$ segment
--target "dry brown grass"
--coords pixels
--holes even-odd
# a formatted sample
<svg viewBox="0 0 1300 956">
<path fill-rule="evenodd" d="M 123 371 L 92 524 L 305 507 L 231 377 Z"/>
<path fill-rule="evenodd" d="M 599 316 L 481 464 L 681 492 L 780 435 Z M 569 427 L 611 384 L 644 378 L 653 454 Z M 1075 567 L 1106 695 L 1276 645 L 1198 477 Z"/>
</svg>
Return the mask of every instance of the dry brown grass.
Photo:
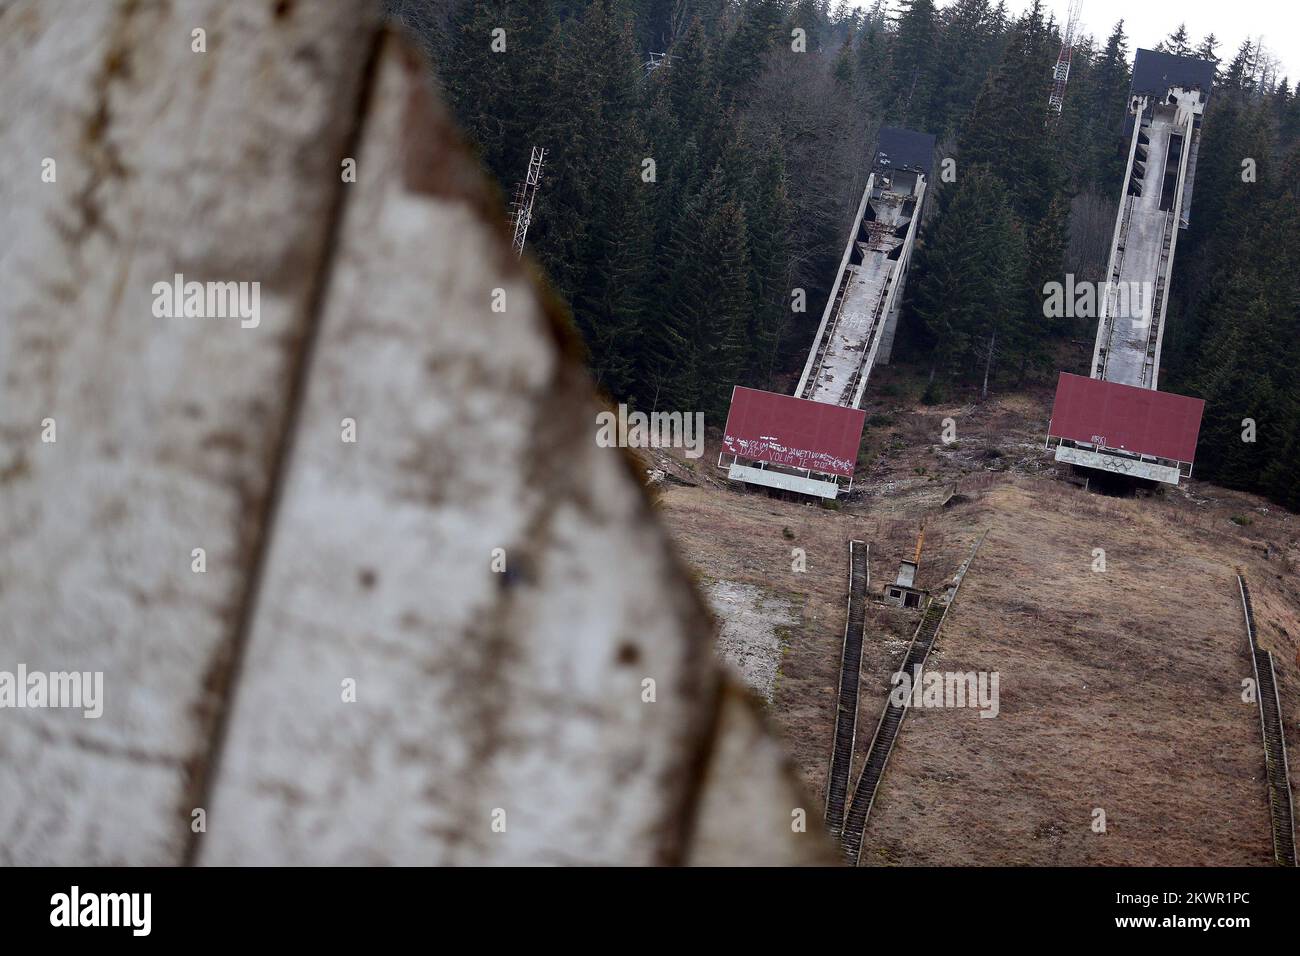
<svg viewBox="0 0 1300 956">
<path fill-rule="evenodd" d="M 941 634 L 932 666 L 942 670 L 999 671 L 1002 714 L 991 721 L 970 710 L 922 710 L 910 715 L 881 787 L 866 835 L 864 861 L 873 863 L 1100 864 L 1264 864 L 1272 857 L 1257 711 L 1240 700 L 1241 680 L 1251 674 L 1233 569 L 1242 566 L 1254 591 L 1261 643 L 1276 655 L 1284 713 L 1293 729 L 1300 696 L 1300 589 L 1292 568 L 1300 556 L 1297 517 L 1249 496 L 1198 483 L 1163 495 L 1136 499 L 1106 498 L 1058 480 L 1045 453 L 1032 447 L 1047 395 L 892 413 L 896 421 L 870 436 L 880 453 L 859 497 L 842 512 L 727 489 L 724 482 L 662 489 L 660 512 L 687 560 L 703 578 L 741 581 L 790 595 L 803 612 L 782 665 L 772 712 L 807 786 L 820 805 L 829 750 L 843 628 L 848 540 L 870 540 L 873 595 L 911 554 L 920 521 L 928 524 L 919 584 L 935 589 L 946 583 L 984 527 L 993 529 Z M 858 736 L 862 754 L 917 618 L 915 613 L 874 605 L 868 611 Z M 957 418 L 961 447 L 1003 449 L 986 467 L 937 449 L 939 424 L 947 414 Z M 790 548 L 807 551 L 808 573 L 790 571 Z M 1092 572 L 1093 547 L 1106 549 L 1107 572 Z M 937 507 L 954 484 L 965 499 L 943 510 Z M 1106 810 L 1107 833 L 1093 833 L 1093 809 Z M 711 472 L 717 451 L 712 447 L 694 474 Z M 1253 523 L 1239 527 L 1230 518 L 1244 513 Z M 939 479 L 916 476 L 918 466 Z"/>
</svg>

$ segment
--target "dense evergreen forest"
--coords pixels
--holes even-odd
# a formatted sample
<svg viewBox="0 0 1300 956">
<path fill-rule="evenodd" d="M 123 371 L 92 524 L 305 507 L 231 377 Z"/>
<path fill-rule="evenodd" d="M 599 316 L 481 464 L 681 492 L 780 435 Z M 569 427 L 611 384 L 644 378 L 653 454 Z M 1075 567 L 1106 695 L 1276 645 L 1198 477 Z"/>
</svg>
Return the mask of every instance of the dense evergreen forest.
<svg viewBox="0 0 1300 956">
<path fill-rule="evenodd" d="M 1103 279 L 1124 164 L 1120 136 L 1134 50 L 1120 21 L 1103 37 L 1083 36 L 1076 47 L 1063 113 L 1049 120 L 1045 106 L 1062 29 L 1037 3 L 1018 18 L 991 0 L 880 0 L 864 10 L 821 0 L 388 0 L 389 11 L 426 45 L 453 111 L 506 195 L 523 176 L 533 144 L 550 150 L 528 242 L 587 344 L 593 376 L 610 395 L 641 408 L 703 409 L 714 423 L 724 417 L 732 384 L 782 389 L 798 371 L 814 336 L 882 123 L 932 132 L 957 167 L 953 183 L 939 182 L 918 245 L 894 357 L 928 373 L 930 397 L 989 378 L 993 389 L 1052 381 L 1066 344 L 1091 355 L 1093 318 L 1044 318 L 1044 282 Z M 1161 386 L 1207 399 L 1197 474 L 1300 508 L 1300 405 L 1295 394 L 1300 355 L 1300 204 L 1300 99 L 1262 51 L 1248 41 L 1231 54 L 1173 24 L 1159 50 L 1214 59 L 1218 67 L 1197 170 L 1190 230 L 1180 237 L 1169 309 Z M 505 52 L 490 48 L 497 28 L 505 30 Z M 1255 421 L 1255 441 L 1243 441 L 1244 418 Z"/>
</svg>

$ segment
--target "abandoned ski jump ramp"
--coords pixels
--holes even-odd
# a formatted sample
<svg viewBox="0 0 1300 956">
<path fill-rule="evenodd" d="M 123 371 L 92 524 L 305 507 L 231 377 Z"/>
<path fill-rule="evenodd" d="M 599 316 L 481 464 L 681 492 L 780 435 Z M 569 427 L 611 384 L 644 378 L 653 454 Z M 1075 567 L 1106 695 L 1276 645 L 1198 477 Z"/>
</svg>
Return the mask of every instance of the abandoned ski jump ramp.
<svg viewBox="0 0 1300 956">
<path fill-rule="evenodd" d="M 1169 285 L 1179 229 L 1187 226 L 1202 119 L 1213 77 L 1213 65 L 1207 61 L 1144 50 L 1137 51 L 1126 122 L 1129 133 L 1125 187 L 1112 238 L 1106 289 L 1094 347 L 1092 377 L 1139 387 L 1156 388 Z"/>
<path fill-rule="evenodd" d="M 1171 484 L 1191 474 L 1203 401 L 1161 392 L 1160 402 L 1147 401 L 1133 390 L 1156 392 L 1169 291 L 1179 230 L 1187 227 L 1203 116 L 1213 80 L 1214 66 L 1210 61 L 1141 49 L 1136 54 L 1127 108 L 1127 164 L 1103 287 L 1099 295 L 1099 317 L 1089 374 L 1098 384 L 1081 419 L 1078 413 L 1079 384 L 1066 374 L 1061 377 L 1046 444 L 1056 444 L 1056 460 L 1073 466 Z M 1162 449 L 1170 435 L 1184 433 L 1192 422 L 1191 444 L 1173 455 Z M 1120 432 L 1133 439 L 1139 419 L 1145 436 L 1124 442 L 1115 438 Z M 1085 417 L 1090 427 L 1077 427 Z"/>
<path fill-rule="evenodd" d="M 896 328 L 899 303 L 933 162 L 934 136 L 896 128 L 882 128 L 872 168 L 844 254 L 815 339 L 795 394 L 799 398 L 858 408 L 874 363 L 888 361 Z"/>
<path fill-rule="evenodd" d="M 933 165 L 935 137 L 927 133 L 888 127 L 881 129 L 870 173 L 814 340 L 793 397 L 735 388 L 718 464 L 734 480 L 832 499 L 851 486 L 862 424 L 859 406 L 873 366 L 889 360 L 896 328 L 900 301 Z M 837 435 L 834 449 L 818 445 L 818 436 Z"/>
</svg>

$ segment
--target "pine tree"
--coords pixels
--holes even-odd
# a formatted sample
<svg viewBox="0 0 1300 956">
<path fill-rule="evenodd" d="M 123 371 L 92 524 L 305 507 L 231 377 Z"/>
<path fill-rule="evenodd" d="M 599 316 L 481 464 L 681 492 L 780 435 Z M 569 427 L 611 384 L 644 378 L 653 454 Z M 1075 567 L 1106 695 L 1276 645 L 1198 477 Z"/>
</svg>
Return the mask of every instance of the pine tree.
<svg viewBox="0 0 1300 956">
<path fill-rule="evenodd" d="M 1239 93 L 1252 93 L 1256 89 L 1258 77 L 1258 68 L 1259 48 L 1248 38 L 1242 42 L 1233 59 L 1222 75 L 1222 84 L 1229 91 Z"/>
<path fill-rule="evenodd" d="M 832 72 L 836 82 L 844 94 L 851 94 L 854 80 L 854 63 L 852 35 L 850 35 L 841 46 L 836 58 L 835 65 Z"/>
<path fill-rule="evenodd" d="M 1205 345 L 1205 368 L 1194 384 L 1194 391 L 1206 400 L 1198 458 L 1205 472 L 1217 482 L 1232 487 L 1251 488 L 1271 463 L 1268 456 L 1278 450 L 1285 441 L 1281 418 L 1275 411 L 1277 389 L 1260 362 L 1265 346 L 1257 336 L 1266 331 L 1269 314 L 1267 301 L 1259 295 L 1248 297 L 1254 285 L 1249 276 L 1239 272 L 1230 278 L 1221 307 L 1232 309 L 1232 321 L 1219 323 L 1219 333 Z M 1256 422 L 1255 441 L 1242 441 L 1245 419 Z"/>
<path fill-rule="evenodd" d="M 448 96 L 462 127 L 474 142 L 486 167 L 500 182 L 513 183 L 525 173 L 532 145 L 538 142 L 539 119 L 549 112 L 556 58 L 561 45 L 558 26 L 550 0 L 489 1 L 462 5 L 450 22 L 446 58 L 435 61 Z M 504 50 L 493 50 L 494 43 L 504 41 Z"/>
<path fill-rule="evenodd" d="M 744 101 L 749 88 L 761 72 L 768 53 L 778 41 L 784 11 L 779 0 L 743 0 L 738 26 L 727 42 L 717 63 L 715 78 L 722 92 L 725 105 Z M 782 41 L 789 43 L 788 31 Z"/>
<path fill-rule="evenodd" d="M 1198 453 L 1198 473 L 1221 484 L 1263 492 L 1291 507 L 1297 504 L 1295 469 L 1300 466 L 1300 405 L 1297 401 L 1297 368 L 1300 364 L 1300 277 L 1292 260 L 1300 241 L 1300 211 L 1294 177 L 1300 176 L 1300 150 L 1291 154 L 1280 172 L 1273 169 L 1269 156 L 1267 102 L 1246 98 L 1239 88 L 1212 105 L 1202 152 L 1212 176 L 1199 188 L 1186 271 L 1176 274 L 1175 284 L 1189 302 L 1184 323 L 1171 325 L 1176 347 L 1170 351 L 1170 382 L 1177 388 L 1207 400 Z M 1258 154 L 1258 182 L 1244 184 L 1237 164 L 1243 150 Z M 1244 440 L 1246 419 L 1254 423 L 1254 441 Z"/>
<path fill-rule="evenodd" d="M 641 51 L 661 53 L 666 51 L 674 38 L 674 13 L 677 5 L 675 0 L 627 0 L 635 14 L 634 20 L 637 25 L 637 38 Z"/>
<path fill-rule="evenodd" d="M 1047 213 L 1030 231 L 1026 239 L 1025 262 L 1025 287 L 1029 293 L 1025 313 L 1027 320 L 1023 328 L 1022 344 L 1018 350 L 1024 360 L 1024 366 L 1040 364 L 1046 359 L 1045 332 L 1049 331 L 1059 336 L 1068 336 L 1080 331 L 1078 322 L 1067 315 L 1053 320 L 1043 316 L 1044 288 L 1047 283 L 1065 283 L 1064 257 L 1069 231 L 1069 205 L 1064 196 L 1058 196 L 1049 206 Z"/>
<path fill-rule="evenodd" d="M 1211 31 L 1195 49 L 1195 56 L 1213 62 L 1216 66 L 1214 82 L 1217 84 L 1221 79 L 1217 68 L 1220 62 L 1220 58 L 1217 52 L 1219 41 L 1215 34 Z"/>
<path fill-rule="evenodd" d="M 855 64 L 856 98 L 861 103 L 874 96 L 879 97 L 893 82 L 887 35 L 882 13 L 873 9 L 867 16 L 858 33 Z"/>
<path fill-rule="evenodd" d="M 654 79 L 660 81 L 666 86 L 668 98 L 674 116 L 689 135 L 695 132 L 696 125 L 708 116 L 705 112 L 716 85 L 707 36 L 702 21 L 696 17 L 691 22 L 683 38 L 672 47 L 670 64 L 656 72 Z"/>
<path fill-rule="evenodd" d="M 953 131 L 968 111 L 974 96 L 994 62 L 988 55 L 992 30 L 992 13 L 988 0 L 959 0 L 942 12 L 942 29 L 938 42 L 936 74 L 932 85 L 930 102 L 926 112 L 928 128 L 938 136 Z"/>
<path fill-rule="evenodd" d="M 564 129 L 555 137 L 557 157 L 552 165 L 561 174 L 547 184 L 544 223 L 553 228 L 542 231 L 552 275 L 570 277 L 573 286 L 568 291 L 576 323 L 590 349 L 592 372 L 598 384 L 618 396 L 633 397 L 641 334 L 647 321 L 653 228 L 647 201 L 650 188 L 639 176 L 645 149 L 644 135 L 637 120 L 641 76 L 631 21 L 620 24 L 602 2 L 591 5 L 575 28 L 560 80 Z M 569 239 L 564 252 L 557 251 L 557 236 Z M 568 148 L 577 142 L 582 153 Z"/>
<path fill-rule="evenodd" d="M 786 169 L 781 141 L 773 136 L 765 140 L 746 144 L 747 150 L 761 158 L 744 185 L 743 203 L 751 269 L 751 287 L 754 306 L 746 328 L 746 354 L 742 381 L 753 387 L 770 388 L 790 321 L 791 267 L 790 228 L 794 215 L 786 187 Z"/>
<path fill-rule="evenodd" d="M 1179 56 L 1191 56 L 1193 51 L 1190 45 L 1190 39 L 1184 23 L 1180 23 L 1175 31 L 1157 45 L 1155 49 L 1160 52 L 1164 52 Z"/>
<path fill-rule="evenodd" d="M 1254 268 L 1254 288 L 1263 302 L 1263 312 L 1253 331 L 1257 339 L 1251 343 L 1255 365 L 1269 379 L 1272 400 L 1268 409 L 1260 412 L 1271 425 L 1259 435 L 1260 471 L 1249 476 L 1248 487 L 1260 490 L 1294 509 L 1300 502 L 1295 475 L 1300 465 L 1300 271 L 1294 267 L 1294 252 L 1300 245 L 1300 149 L 1293 149 L 1278 172 L 1267 177 L 1268 192 L 1259 205 L 1255 228 L 1249 233 L 1247 259 Z"/>
<path fill-rule="evenodd" d="M 894 84 L 889 96 L 891 115 L 899 124 L 925 128 L 928 120 L 927 112 L 935 80 L 935 57 L 938 32 L 938 18 L 933 0 L 901 0 L 897 33 L 894 40 L 892 69 Z"/>
<path fill-rule="evenodd" d="M 967 171 L 949 193 L 918 256 L 918 279 L 912 308 L 933 350 L 934 365 L 946 374 L 973 380 L 984 369 L 976 363 L 977 353 L 990 347 L 1000 335 L 1004 342 L 1013 331 L 1013 317 L 1024 312 L 1022 298 L 1018 293 L 1022 283 L 1022 248 L 1001 182 L 988 170 L 977 167 Z"/>
<path fill-rule="evenodd" d="M 1014 189 L 1012 196 L 1017 215 L 1026 223 L 1040 220 L 1062 185 L 1054 140 L 1043 135 L 1043 118 L 1046 107 L 1051 68 L 1056 56 L 1042 18 L 1041 4 L 1037 1 L 1017 24 L 1012 40 L 994 74 L 986 81 L 975 103 L 960 142 L 959 161 L 964 165 L 986 165 Z"/>
<path fill-rule="evenodd" d="M 745 364 L 744 331 L 753 307 L 744 212 L 739 202 L 727 192 L 723 168 L 716 166 L 704 187 L 690 199 L 674 229 L 669 254 L 675 266 L 662 303 L 660 318 L 648 337 L 647 359 L 642 401 L 652 407 L 705 412 L 710 418 L 724 415 L 732 387 Z"/>
<path fill-rule="evenodd" d="M 1060 279 L 1067 226 L 1066 204 L 1062 194 L 1066 184 L 1065 135 L 1058 127 L 1051 136 L 1044 133 L 1048 78 L 1060 41 L 1043 21 L 1041 5 L 1035 3 L 1016 25 L 999 65 L 982 87 L 960 141 L 959 162 L 969 178 L 972 165 L 984 168 L 1002 184 L 989 201 L 989 230 L 982 238 L 990 260 L 987 267 L 1004 287 L 996 298 L 989 296 L 992 282 L 969 280 L 966 295 L 987 296 L 974 314 L 961 318 L 962 329 L 972 337 L 964 350 L 958 337 L 953 340 L 967 363 L 977 358 L 986 373 L 998 368 L 1014 370 L 1018 380 L 1047 363 L 1049 334 L 1064 331 L 1043 321 L 1042 284 Z M 917 308 L 920 313 L 942 311 L 926 304 L 927 293 L 917 290 Z M 935 261 L 929 254 L 922 259 L 927 268 Z"/>
<path fill-rule="evenodd" d="M 1090 76 L 1088 85 L 1076 94 L 1082 101 L 1081 105 L 1093 120 L 1087 135 L 1089 140 L 1079 145 L 1087 152 L 1088 160 L 1083 169 L 1084 182 L 1105 197 L 1115 197 L 1120 193 L 1127 156 L 1121 145 L 1127 98 L 1131 77 L 1127 39 L 1124 32 L 1124 21 L 1120 20 L 1114 26 Z"/>
<path fill-rule="evenodd" d="M 1294 98 L 1290 89 L 1289 78 L 1284 76 L 1278 84 L 1270 98 L 1271 121 L 1276 131 L 1276 138 L 1285 149 L 1296 136 L 1296 128 L 1292 125 L 1294 117 Z"/>
</svg>

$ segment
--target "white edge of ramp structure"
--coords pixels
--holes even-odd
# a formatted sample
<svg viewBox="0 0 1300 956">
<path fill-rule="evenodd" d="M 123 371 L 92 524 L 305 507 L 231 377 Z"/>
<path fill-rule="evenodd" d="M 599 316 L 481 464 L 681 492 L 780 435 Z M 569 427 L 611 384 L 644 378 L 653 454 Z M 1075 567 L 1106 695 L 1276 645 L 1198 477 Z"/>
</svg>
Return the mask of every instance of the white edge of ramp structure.
<svg viewBox="0 0 1300 956">
<path fill-rule="evenodd" d="M 829 499 L 837 498 L 840 486 L 837 482 L 800 476 L 769 469 L 733 463 L 729 466 L 728 479 L 737 480 Z"/>
<path fill-rule="evenodd" d="M 1133 121 L 1124 186 L 1113 232 L 1107 271 L 1108 283 L 1100 303 L 1101 308 L 1091 368 L 1092 377 L 1153 389 L 1157 387 L 1165 319 L 1179 228 L 1186 215 L 1183 198 L 1189 193 L 1189 158 L 1197 149 L 1200 131 L 1195 122 L 1205 107 L 1199 91 L 1171 87 L 1169 93 L 1177 102 L 1152 102 L 1148 96 L 1132 96 L 1129 111 Z M 1160 201 L 1168 154 L 1175 137 L 1179 145 L 1177 176 L 1171 204 L 1162 217 L 1141 206 Z M 1155 127 L 1158 120 L 1164 134 L 1158 143 L 1150 142 L 1143 175 L 1135 177 L 1147 191 L 1146 197 L 1131 192 L 1141 137 Z M 1117 338 L 1122 321 L 1131 321 L 1140 334 L 1124 342 Z M 1142 314 L 1133 314 L 1134 300 L 1124 294 L 1132 283 L 1140 283 L 1141 292 L 1135 301 Z M 1135 351 L 1140 353 L 1112 367 L 1111 357 Z M 1154 274 L 1141 268 L 1141 263 L 1155 259 Z M 1130 298 L 1126 315 L 1118 308 L 1121 298 Z M 1134 221 L 1145 222 L 1148 228 L 1133 230 Z M 1143 119 L 1149 108 L 1155 114 L 1149 123 Z M 1129 262 L 1137 264 L 1140 271 L 1125 268 Z M 1150 240 L 1160 243 L 1161 248 L 1152 250 Z"/>
<path fill-rule="evenodd" d="M 860 368 L 851 407 L 859 408 L 871 372 L 877 363 L 886 363 L 891 349 L 898 316 L 898 307 L 905 281 L 927 187 L 927 183 L 923 174 L 919 173 L 913 197 L 915 203 L 904 239 L 901 253 L 887 281 L 883 300 L 879 306 L 879 314 L 871 333 L 868 353 Z"/>
<path fill-rule="evenodd" d="M 926 168 L 906 161 L 894 167 L 881 141 L 841 260 L 837 277 L 828 299 L 802 374 L 794 393 L 796 397 L 859 408 L 872 369 L 880 356 L 891 351 L 899 304 L 928 184 Z M 852 263 L 854 247 L 861 249 L 862 262 Z M 902 238 L 893 233 L 906 219 L 907 226 Z M 901 176 L 906 183 L 906 191 L 896 191 Z M 865 217 L 874 206 L 879 212 L 869 220 Z M 869 237 L 861 239 L 865 227 Z"/>
<path fill-rule="evenodd" d="M 856 212 L 852 228 L 838 267 L 837 278 L 825 305 L 822 318 L 806 361 L 804 370 L 794 393 L 797 396 L 802 395 L 816 360 L 821 342 L 845 281 L 849 260 L 874 186 L 875 176 L 874 171 L 869 176 Z"/>
<path fill-rule="evenodd" d="M 1097 452 L 1062 444 L 1058 445 L 1055 456 L 1056 461 L 1139 478 L 1178 485 L 1180 473 L 1177 467 L 1164 465 L 1118 454 Z"/>
</svg>

